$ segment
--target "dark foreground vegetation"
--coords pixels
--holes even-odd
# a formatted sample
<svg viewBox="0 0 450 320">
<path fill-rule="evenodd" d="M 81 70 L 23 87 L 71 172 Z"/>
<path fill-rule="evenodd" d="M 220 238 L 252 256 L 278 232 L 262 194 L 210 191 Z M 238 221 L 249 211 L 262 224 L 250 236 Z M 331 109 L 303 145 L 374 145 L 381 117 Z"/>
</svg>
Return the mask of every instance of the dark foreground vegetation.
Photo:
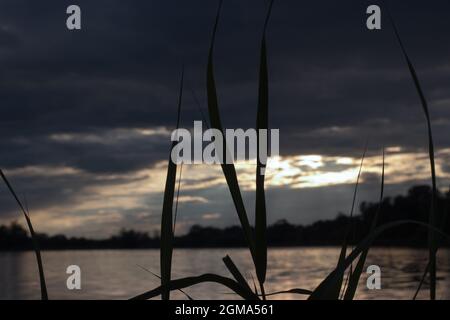
<svg viewBox="0 0 450 320">
<path fill-rule="evenodd" d="M 178 164 L 169 158 L 161 219 L 161 236 L 152 239 L 144 233 L 124 231 L 118 236 L 105 240 L 67 239 L 63 236 L 51 238 L 35 234 L 27 208 L 22 203 L 1 169 L 0 176 L 17 203 L 26 221 L 31 237 L 38 267 L 42 300 L 48 300 L 44 270 L 39 248 L 53 249 L 50 244 L 60 243 L 60 248 L 70 249 L 69 244 L 75 243 L 84 248 L 141 248 L 155 246 L 160 249 L 160 277 L 162 285 L 131 298 L 138 300 L 146 300 L 161 295 L 162 300 L 170 300 L 170 291 L 179 290 L 189 298 L 182 289 L 202 283 L 211 282 L 220 284 L 247 300 L 265 300 L 269 296 L 288 293 L 308 296 L 309 300 L 353 300 L 371 245 L 399 245 L 422 246 L 426 240 L 428 251 L 428 263 L 413 298 L 415 300 L 429 274 L 429 300 L 436 300 L 437 266 L 437 252 L 444 243 L 443 238 L 449 239 L 447 215 L 449 196 L 440 194 L 437 187 L 434 144 L 431 120 L 428 104 L 417 73 L 404 45 L 392 16 L 386 6 L 387 16 L 413 82 L 426 120 L 431 187 L 418 187 L 411 189 L 407 196 L 387 200 L 384 195 L 385 151 L 383 147 L 380 185 L 379 204 L 365 204 L 361 206 L 361 215 L 355 217 L 354 210 L 360 177 L 367 148 L 366 143 L 354 189 L 351 209 L 348 219 L 341 215 L 333 221 L 319 222 L 307 227 L 293 226 L 283 221 L 268 228 L 267 223 L 264 170 L 267 166 L 257 147 L 254 229 L 250 223 L 240 189 L 234 164 L 221 164 L 222 170 L 229 189 L 241 227 L 222 230 L 195 227 L 185 236 L 176 238 L 174 231 L 176 224 L 179 185 L 175 195 Z M 325 277 L 313 291 L 302 288 L 287 288 L 282 291 L 266 294 L 264 286 L 266 278 L 268 245 L 329 245 L 340 244 L 341 250 L 335 269 Z M 240 246 L 244 243 L 251 255 L 259 288 L 254 280 L 253 290 L 228 254 L 222 259 L 232 278 L 210 273 L 176 279 L 171 278 L 173 247 L 216 246 Z M 274 0 L 270 0 L 263 28 L 259 56 L 258 101 L 256 117 L 256 129 L 269 129 L 269 80 L 266 32 Z M 217 130 L 223 135 L 223 125 L 221 119 L 214 68 L 214 51 L 223 0 L 220 0 L 212 32 L 206 67 L 206 93 L 210 128 Z M 179 128 L 184 85 L 184 66 L 181 73 L 178 99 L 176 128 Z M 16 233 L 21 234 L 25 245 L 28 240 L 24 232 L 14 227 L 4 229 L 6 246 L 9 238 Z M 220 151 L 225 155 L 229 152 L 223 144 Z M 9 243 L 18 249 L 20 241 Z M 177 143 L 172 141 L 171 154 Z M 182 168 L 180 164 L 180 181 Z M 365 236 L 359 243 L 361 235 Z M 357 243 L 355 247 L 348 244 Z M 257 139 L 263 138 L 257 134 Z"/>
<path fill-rule="evenodd" d="M 353 224 L 355 232 L 353 242 L 357 242 L 368 233 L 373 216 L 378 208 L 378 203 L 369 203 L 363 202 L 360 207 L 361 214 L 351 218 L 340 213 L 334 220 L 320 221 L 308 226 L 296 225 L 291 224 L 285 220 L 281 220 L 268 227 L 267 232 L 268 245 L 273 246 L 290 246 L 335 245 L 340 246 L 348 225 Z M 70 238 L 63 235 L 50 236 L 43 234 L 37 234 L 42 249 L 50 250 L 75 249 L 119 249 L 160 248 L 160 236 L 150 236 L 146 233 L 130 230 L 122 230 L 119 234 L 106 239 L 98 240 L 82 238 Z M 427 222 L 432 191 L 428 186 L 417 186 L 410 189 L 407 195 L 387 198 L 383 201 L 379 224 L 387 223 L 398 220 L 411 219 L 423 222 Z M 223 229 L 194 225 L 187 234 L 175 238 L 175 246 L 180 247 L 192 248 L 209 247 L 246 247 L 245 240 L 241 227 L 234 226 Z M 379 245 L 390 246 L 426 246 L 427 231 L 413 226 L 405 226 L 397 228 L 391 232 L 387 231 L 384 237 L 375 243 Z M 19 225 L 14 223 L 9 226 L 0 226 L 0 250 L 32 250 L 32 242 L 26 231 Z M 439 194 L 438 210 L 441 214 L 446 210 L 450 210 L 450 193 Z M 450 222 L 446 221 L 445 232 L 450 232 Z"/>
</svg>

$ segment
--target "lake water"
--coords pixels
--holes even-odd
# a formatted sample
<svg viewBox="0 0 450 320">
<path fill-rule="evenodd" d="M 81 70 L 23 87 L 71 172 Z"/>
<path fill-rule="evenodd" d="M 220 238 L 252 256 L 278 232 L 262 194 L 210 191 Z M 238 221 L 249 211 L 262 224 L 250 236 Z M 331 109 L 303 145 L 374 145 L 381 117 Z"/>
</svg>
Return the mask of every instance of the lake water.
<svg viewBox="0 0 450 320">
<path fill-rule="evenodd" d="M 45 271 L 50 299 L 126 299 L 159 286 L 159 279 L 140 267 L 140 266 L 159 274 L 159 250 L 95 250 L 93 251 L 48 251 L 43 253 Z M 269 259 L 267 277 L 266 292 L 270 292 L 295 288 L 313 289 L 335 266 L 340 248 L 281 248 L 269 250 Z M 427 250 L 388 248 L 372 248 L 366 265 L 375 264 L 381 268 L 381 290 L 368 290 L 366 286 L 367 273 L 362 275 L 356 299 L 411 299 L 427 262 Z M 174 251 L 173 268 L 173 278 L 199 275 L 203 273 L 213 273 L 229 276 L 221 260 L 224 255 L 229 254 L 245 276 L 251 279 L 252 265 L 248 251 L 244 249 L 178 249 Z M 0 252 L 0 299 L 39 299 L 40 295 L 37 271 L 34 254 L 30 252 L 11 253 L 7 252 Z M 450 250 L 440 250 L 438 257 L 438 299 L 450 299 Z M 201 284 L 184 290 L 195 299 L 238 299 L 228 289 L 215 284 Z M 78 265 L 81 269 L 81 290 L 68 290 L 66 286 L 66 268 L 70 265 Z M 277 296 L 277 299 L 302 299 L 299 295 L 286 294 Z M 186 299 L 180 292 L 172 292 L 172 299 Z M 423 290 L 420 297 L 427 298 L 428 291 Z"/>
</svg>

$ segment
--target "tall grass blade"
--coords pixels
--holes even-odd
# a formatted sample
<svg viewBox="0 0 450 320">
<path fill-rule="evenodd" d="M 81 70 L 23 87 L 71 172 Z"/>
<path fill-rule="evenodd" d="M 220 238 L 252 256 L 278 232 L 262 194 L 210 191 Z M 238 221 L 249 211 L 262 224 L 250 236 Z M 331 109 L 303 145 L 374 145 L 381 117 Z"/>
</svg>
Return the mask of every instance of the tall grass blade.
<svg viewBox="0 0 450 320">
<path fill-rule="evenodd" d="M 237 282 L 229 278 L 218 275 L 212 274 L 203 274 L 203 275 L 172 280 L 168 284 L 169 290 L 177 290 L 203 283 L 217 283 L 227 287 L 237 294 L 243 298 L 247 300 L 259 300 L 258 296 L 253 293 L 253 292 L 243 289 L 241 285 Z M 159 295 L 166 289 L 160 286 L 159 287 L 141 294 L 132 298 L 132 300 L 145 300 L 150 299 Z"/>
<path fill-rule="evenodd" d="M 173 229 L 174 237 L 175 235 L 177 218 L 178 214 L 178 212 L 179 199 L 181 183 L 183 167 L 183 162 L 180 166 L 180 172 L 178 180 L 177 191 L 176 195 L 175 208 L 174 216 Z"/>
<path fill-rule="evenodd" d="M 353 272 L 350 276 L 348 286 L 344 296 L 344 300 L 352 300 L 355 295 L 360 277 L 362 273 L 369 250 L 368 248 L 364 251 L 363 251 Z M 384 195 L 384 189 L 385 167 L 385 152 L 383 147 L 382 161 L 382 165 L 381 184 L 380 190 L 379 205 L 377 211 L 374 216 L 371 225 L 369 232 L 373 232 L 377 225 L 379 217 L 382 207 L 382 203 Z"/>
<path fill-rule="evenodd" d="M 172 161 L 170 153 L 168 164 L 168 168 L 165 187 L 161 223 L 161 248 L 160 252 L 161 284 L 163 289 L 161 293 L 163 300 L 168 300 L 170 297 L 170 291 L 168 285 L 170 283 L 173 248 L 174 233 L 173 232 L 173 205 L 176 179 L 177 165 Z M 181 75 L 178 103 L 177 118 L 176 128 L 179 128 L 183 90 L 184 68 L 183 69 Z M 178 142 L 174 141 L 171 147 L 171 152 L 177 143 Z"/>
<path fill-rule="evenodd" d="M 22 211 L 26 221 L 31 236 L 34 249 L 37 261 L 40 282 L 41 298 L 43 300 L 48 300 L 48 296 L 43 265 L 42 261 L 41 254 L 38 242 L 29 214 L 28 210 L 26 210 L 17 196 L 13 188 L 6 177 L 0 168 L 0 175 L 2 179 L 13 196 Z"/>
<path fill-rule="evenodd" d="M 161 279 L 162 278 L 158 275 L 154 273 L 150 270 L 140 265 L 136 265 L 145 271 L 149 273 L 155 277 L 159 279 Z M 182 289 L 178 289 L 178 291 L 185 295 L 188 299 L 189 300 L 194 300 L 193 298 L 184 291 Z"/>
<path fill-rule="evenodd" d="M 222 169 L 236 209 L 252 258 L 256 266 L 255 246 L 252 232 L 241 194 L 234 164 L 223 161 Z M 215 40 L 220 14 L 223 1 L 220 0 L 212 35 L 211 43 L 208 56 L 207 73 L 206 77 L 207 91 L 207 98 L 210 123 L 212 129 L 216 129 L 223 133 L 223 129 L 219 111 L 217 93 L 215 82 L 213 57 Z M 229 151 L 225 143 L 223 149 L 223 158 L 226 159 Z"/>
<path fill-rule="evenodd" d="M 255 238 L 256 272 L 264 300 L 264 284 L 266 276 L 267 264 L 267 241 L 266 237 L 267 219 L 265 193 L 265 173 L 267 157 L 263 156 L 266 159 L 261 159 L 260 148 L 260 130 L 268 130 L 268 108 L 269 104 L 268 85 L 268 68 L 267 59 L 266 32 L 274 1 L 271 0 L 269 6 L 263 29 L 260 53 L 259 87 L 258 98 L 257 121 L 256 125 L 257 133 L 257 158 L 256 181 L 255 219 Z M 268 145 L 268 137 L 266 136 L 266 145 Z"/>
<path fill-rule="evenodd" d="M 293 289 L 288 290 L 273 292 L 267 293 L 266 296 L 271 296 L 283 294 L 294 294 L 305 295 L 309 295 L 313 292 L 312 291 L 305 289 L 295 288 Z"/>
<path fill-rule="evenodd" d="M 420 282 L 416 291 L 413 297 L 413 300 L 416 300 L 417 297 L 425 280 L 427 274 L 428 274 L 430 266 L 430 262 L 429 261 L 425 269 Z M 446 214 L 447 210 L 447 207 L 444 203 L 444 208 L 443 212 L 444 212 L 443 216 L 442 216 L 440 225 L 442 226 L 446 226 L 448 218 L 448 215 Z M 438 250 L 440 245 L 441 245 L 439 240 L 436 247 L 436 255 Z"/>
<path fill-rule="evenodd" d="M 429 224 L 417 221 L 411 220 L 401 220 L 381 225 L 383 226 L 378 227 L 361 241 L 356 247 L 347 257 L 342 264 L 338 265 L 319 285 L 314 291 L 312 295 L 314 295 L 316 291 L 326 292 L 328 288 L 333 286 L 339 279 L 343 277 L 345 271 L 362 252 L 369 249 L 375 239 L 385 232 L 394 228 L 407 225 L 413 225 L 423 227 L 429 231 L 433 231 L 448 240 L 450 240 L 450 236 L 444 233 L 439 229 L 434 227 Z"/>
<path fill-rule="evenodd" d="M 201 105 L 197 96 L 195 92 L 192 88 L 193 87 L 189 87 L 189 89 L 199 112 L 202 119 L 202 123 L 208 128 L 206 129 L 210 129 L 210 127 L 204 113 Z"/>
<path fill-rule="evenodd" d="M 429 222 L 431 226 L 437 226 L 436 207 L 436 201 L 437 193 L 435 164 L 434 147 L 431 123 L 429 112 L 428 104 L 420 84 L 420 82 L 414 67 L 406 51 L 393 18 L 388 10 L 388 15 L 396 37 L 407 64 L 409 70 L 418 94 L 421 102 L 427 125 L 429 158 L 431 170 L 432 186 L 432 197 L 430 211 Z M 435 233 L 430 229 L 428 240 L 429 252 L 429 261 L 430 265 L 429 269 L 430 277 L 430 299 L 435 300 L 436 296 L 436 255 L 437 243 Z"/>
<path fill-rule="evenodd" d="M 420 282 L 417 289 L 416 289 L 415 293 L 413 297 L 413 300 L 416 300 L 419 293 L 425 280 L 426 276 L 427 275 L 429 271 L 430 263 L 428 262 L 424 272 L 422 275 Z"/>
<path fill-rule="evenodd" d="M 249 275 L 251 275 L 252 281 L 254 288 L 254 290 L 255 294 L 259 296 L 258 290 L 256 284 L 255 280 L 252 273 Z"/>
<path fill-rule="evenodd" d="M 338 300 L 341 292 L 344 274 L 342 273 L 341 277 L 333 277 L 334 282 L 329 282 L 316 288 L 310 296 L 308 300 Z M 351 222 L 353 215 L 359 183 L 365 157 L 367 151 L 368 143 L 366 142 L 363 154 L 361 160 L 353 194 L 352 204 L 350 212 L 350 219 L 349 223 L 344 239 L 339 258 L 337 265 L 338 269 L 345 261 L 349 238 L 350 238 L 351 226 Z"/>
<path fill-rule="evenodd" d="M 253 291 L 237 267 L 229 256 L 228 255 L 223 258 L 223 261 L 225 265 L 230 272 L 238 283 L 242 286 L 242 288 L 251 292 Z"/>
</svg>

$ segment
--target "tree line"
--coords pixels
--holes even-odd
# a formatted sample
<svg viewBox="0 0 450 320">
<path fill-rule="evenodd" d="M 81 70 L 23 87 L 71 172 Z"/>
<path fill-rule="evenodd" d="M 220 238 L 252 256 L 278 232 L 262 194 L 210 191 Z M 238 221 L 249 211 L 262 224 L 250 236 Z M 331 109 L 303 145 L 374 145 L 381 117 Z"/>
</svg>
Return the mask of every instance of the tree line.
<svg viewBox="0 0 450 320">
<path fill-rule="evenodd" d="M 296 246 L 326 246 L 341 245 L 348 228 L 352 230 L 351 242 L 356 243 L 368 234 L 372 219 L 377 210 L 381 210 L 379 221 L 379 225 L 399 220 L 410 219 L 427 223 L 429 212 L 432 192 L 429 186 L 414 186 L 406 194 L 393 197 L 386 197 L 381 204 L 372 202 L 362 202 L 360 206 L 360 213 L 352 218 L 340 213 L 335 219 L 319 221 L 306 226 L 292 224 L 285 220 L 280 220 L 267 228 L 267 238 L 269 246 L 275 247 Z M 54 235 L 38 234 L 37 236 L 41 249 L 46 250 L 91 249 L 129 249 L 160 248 L 160 239 L 158 235 L 151 236 L 145 232 L 122 229 L 119 233 L 106 239 L 91 239 L 79 237 L 68 237 L 64 235 Z M 187 234 L 175 237 L 175 246 L 181 248 L 189 248 L 242 247 L 246 245 L 244 236 L 240 227 L 236 226 L 221 228 L 193 225 Z M 427 240 L 427 231 L 418 227 L 409 225 L 397 228 L 383 234 L 374 244 L 384 246 L 411 246 L 415 247 L 426 246 Z M 0 251 L 7 251 L 32 250 L 32 242 L 26 230 L 20 225 L 15 222 L 8 226 L 0 226 Z M 439 194 L 436 201 L 441 229 L 448 234 L 450 230 L 450 222 L 447 218 L 450 208 L 450 192 Z M 449 245 L 443 240 L 442 245 Z"/>
</svg>

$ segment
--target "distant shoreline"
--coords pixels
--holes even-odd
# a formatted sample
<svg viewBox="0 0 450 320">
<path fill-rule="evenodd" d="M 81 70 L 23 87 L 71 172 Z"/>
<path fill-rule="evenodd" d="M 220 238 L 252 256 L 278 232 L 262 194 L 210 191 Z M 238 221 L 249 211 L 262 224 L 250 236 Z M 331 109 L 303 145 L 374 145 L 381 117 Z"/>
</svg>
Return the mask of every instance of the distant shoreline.
<svg viewBox="0 0 450 320">
<path fill-rule="evenodd" d="M 393 198 L 385 198 L 382 204 L 376 203 L 361 203 L 360 210 L 361 214 L 351 217 L 341 214 L 332 220 L 319 221 L 307 226 L 292 224 L 285 220 L 280 220 L 267 227 L 266 235 L 268 247 L 276 248 L 303 247 L 326 247 L 341 246 L 349 225 L 353 228 L 352 236 L 349 242 L 354 245 L 366 237 L 370 232 L 370 226 L 374 215 L 381 207 L 381 214 L 378 220 L 379 226 L 401 220 L 413 220 L 427 223 L 431 196 L 431 189 L 427 186 L 416 186 L 411 188 L 406 196 L 397 196 Z M 123 229 L 117 234 L 105 239 L 91 239 L 61 235 L 50 236 L 45 234 L 37 234 L 36 237 L 41 250 L 83 250 L 160 249 L 160 239 L 158 234 L 151 236 L 146 232 Z M 222 228 L 193 225 L 188 233 L 174 238 L 174 247 L 191 249 L 200 248 L 248 248 L 242 228 L 237 226 Z M 403 225 L 387 232 L 373 242 L 373 246 L 419 248 L 426 247 L 428 242 L 427 230 L 416 226 L 407 226 Z M 0 226 L 0 251 L 21 251 L 32 250 L 32 242 L 26 230 L 20 224 L 14 223 L 9 226 Z M 450 202 L 450 193 L 438 195 L 437 204 L 438 211 L 442 216 L 449 214 Z M 446 225 L 442 225 L 441 229 L 448 234 L 450 230 L 450 219 L 447 219 Z M 439 246 L 449 246 L 448 242 L 441 240 Z"/>
</svg>

